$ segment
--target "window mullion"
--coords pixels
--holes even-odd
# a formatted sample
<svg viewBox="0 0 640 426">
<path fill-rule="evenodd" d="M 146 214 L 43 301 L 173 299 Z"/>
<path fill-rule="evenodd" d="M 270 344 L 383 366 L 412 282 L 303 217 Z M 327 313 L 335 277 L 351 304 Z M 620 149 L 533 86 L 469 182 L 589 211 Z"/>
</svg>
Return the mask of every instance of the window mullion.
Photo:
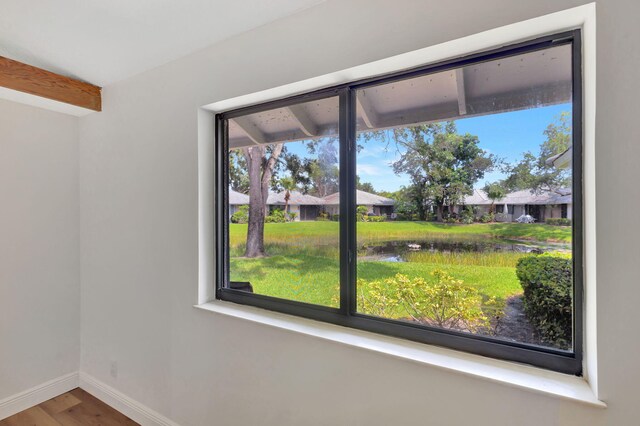
<svg viewBox="0 0 640 426">
<path fill-rule="evenodd" d="M 340 92 L 339 106 L 340 166 L 340 286 L 340 309 L 343 314 L 348 315 L 355 311 L 356 281 L 356 197 L 356 134 L 355 91 L 346 88 Z"/>
</svg>

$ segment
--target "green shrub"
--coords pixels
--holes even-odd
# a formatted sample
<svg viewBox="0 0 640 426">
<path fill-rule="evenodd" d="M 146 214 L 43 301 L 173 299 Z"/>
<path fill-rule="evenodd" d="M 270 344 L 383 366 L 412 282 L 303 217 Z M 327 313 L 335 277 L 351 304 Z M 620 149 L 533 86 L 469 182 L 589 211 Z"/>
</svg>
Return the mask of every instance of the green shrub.
<svg viewBox="0 0 640 426">
<path fill-rule="evenodd" d="M 571 224 L 571 219 L 565 218 L 548 218 L 544 220 L 547 225 L 560 226 L 570 226 Z"/>
<path fill-rule="evenodd" d="M 390 278 L 367 282 L 363 280 L 358 280 L 358 306 L 360 311 L 372 315 L 389 318 L 394 316 L 394 312 L 404 312 L 406 316 L 419 323 L 446 328 L 462 329 L 472 331 L 489 326 L 489 321 L 482 308 L 482 297 L 475 287 L 467 285 L 461 280 L 456 279 L 441 270 L 434 270 L 431 274 L 433 279 L 428 281 L 421 277 L 410 278 L 402 273 Z"/>
<path fill-rule="evenodd" d="M 367 216 L 367 221 L 372 222 L 383 222 L 386 220 L 386 216 L 382 215 L 378 216 Z"/>
<path fill-rule="evenodd" d="M 543 341 L 560 348 L 570 348 L 572 341 L 572 269 L 570 256 L 549 254 L 549 255 L 530 256 L 524 257 L 517 262 L 516 273 L 524 291 L 524 303 L 525 313 Z"/>
<path fill-rule="evenodd" d="M 470 206 L 466 206 L 461 212 L 459 215 L 460 222 L 465 224 L 469 224 L 473 223 L 474 219 L 474 214 L 473 210 Z"/>
<path fill-rule="evenodd" d="M 486 328 L 490 335 L 497 336 L 500 334 L 500 330 L 503 324 L 503 321 L 505 317 L 506 301 L 504 298 L 489 297 L 483 294 L 482 299 L 482 308 L 484 315 L 488 318 L 487 325 L 490 327 Z"/>
<path fill-rule="evenodd" d="M 483 214 L 480 218 L 480 222 L 485 223 L 489 223 L 494 221 L 495 217 L 496 216 L 492 213 L 487 213 L 489 214 Z"/>
<path fill-rule="evenodd" d="M 393 312 L 398 308 L 400 300 L 398 300 L 397 287 L 392 287 L 394 278 L 384 280 L 366 281 L 362 279 L 357 279 L 358 298 L 357 303 L 359 312 L 383 318 L 388 318 L 393 317 Z"/>
<path fill-rule="evenodd" d="M 268 216 L 265 217 L 265 223 L 282 223 L 286 222 L 286 217 L 284 211 L 280 209 L 275 209 L 270 212 Z"/>
<path fill-rule="evenodd" d="M 445 223 L 453 224 L 454 223 L 458 223 L 458 219 L 457 219 L 454 217 L 446 217 L 448 218 L 444 218 L 443 221 Z"/>
<path fill-rule="evenodd" d="M 356 215 L 356 220 L 360 222 L 366 222 L 368 218 L 367 215 L 368 211 L 368 207 L 364 206 L 357 206 Z"/>
<path fill-rule="evenodd" d="M 414 216 L 418 217 L 418 211 L 416 203 L 412 201 L 406 201 L 401 198 L 396 200 L 394 206 L 394 210 L 399 220 L 411 220 Z"/>
<path fill-rule="evenodd" d="M 289 219 L 289 220 L 293 222 L 294 221 L 296 220 L 297 216 L 298 216 L 296 212 L 290 212 L 288 213 Z"/>
<path fill-rule="evenodd" d="M 340 215 L 338 214 L 334 214 L 331 216 L 331 220 L 334 221 L 339 221 L 340 219 Z"/>
<path fill-rule="evenodd" d="M 249 206 L 247 205 L 241 205 L 235 213 L 233 213 L 230 219 L 232 223 L 242 224 L 246 224 L 248 221 L 248 214 Z"/>
<path fill-rule="evenodd" d="M 329 221 L 329 214 L 325 212 L 320 212 L 316 218 L 316 221 Z"/>
</svg>

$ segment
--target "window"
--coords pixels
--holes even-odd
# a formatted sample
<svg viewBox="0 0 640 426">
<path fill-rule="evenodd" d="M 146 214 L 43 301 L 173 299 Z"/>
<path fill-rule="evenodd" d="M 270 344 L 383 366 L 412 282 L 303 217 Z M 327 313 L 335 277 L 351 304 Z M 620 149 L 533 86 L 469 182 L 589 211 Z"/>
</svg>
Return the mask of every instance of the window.
<svg viewBox="0 0 640 426">
<path fill-rule="evenodd" d="M 217 298 L 352 327 L 525 363 L 574 374 L 581 374 L 582 244 L 581 83 L 580 32 L 574 31 L 422 68 L 222 113 L 217 116 Z"/>
<path fill-rule="evenodd" d="M 339 301 L 340 263 L 339 258 L 340 232 L 337 217 L 338 199 L 333 206 L 327 204 L 326 197 L 339 192 L 339 100 L 336 95 L 305 102 L 292 103 L 285 106 L 233 117 L 226 121 L 229 154 L 227 163 L 228 173 L 229 208 L 237 211 L 230 216 L 228 273 L 230 283 L 249 283 L 255 293 L 287 300 L 337 308 Z M 238 203 L 245 207 L 238 212 Z"/>
</svg>

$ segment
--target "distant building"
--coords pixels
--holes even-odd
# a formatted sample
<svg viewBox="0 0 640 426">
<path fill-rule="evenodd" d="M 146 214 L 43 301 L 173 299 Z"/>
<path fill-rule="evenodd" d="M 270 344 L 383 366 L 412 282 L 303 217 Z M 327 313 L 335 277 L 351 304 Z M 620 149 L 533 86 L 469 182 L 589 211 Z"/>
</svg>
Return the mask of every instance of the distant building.
<svg viewBox="0 0 640 426">
<path fill-rule="evenodd" d="M 250 198 L 248 195 L 229 189 L 229 216 L 233 215 L 238 210 L 241 205 L 248 205 Z"/>
<path fill-rule="evenodd" d="M 388 217 L 392 216 L 394 212 L 394 207 L 395 201 L 392 199 L 369 193 L 361 190 L 356 190 L 356 204 L 359 206 L 366 206 L 368 209 L 368 213 L 378 216 L 384 215 Z M 339 214 L 339 203 L 340 193 L 338 192 L 324 197 L 326 212 L 332 215 L 335 214 Z"/>
<path fill-rule="evenodd" d="M 571 191 L 567 188 L 554 191 L 543 191 L 536 193 L 529 190 L 522 190 L 509 193 L 503 198 L 494 202 L 490 199 L 485 192 L 479 189 L 474 190 L 472 195 L 465 197 L 463 206 L 457 206 L 457 212 L 460 213 L 465 206 L 471 206 L 476 217 L 489 213 L 492 203 L 494 206 L 494 211 L 496 214 L 496 220 L 511 222 L 523 215 L 530 215 L 535 218 L 537 222 L 543 222 L 548 218 L 572 218 L 572 198 Z"/>
<path fill-rule="evenodd" d="M 290 191 L 290 198 L 287 207 L 287 213 L 295 213 L 295 221 L 309 221 L 316 220 L 321 213 L 325 212 L 330 215 L 339 214 L 339 192 L 335 193 L 323 198 L 321 198 L 295 191 Z M 384 215 L 388 217 L 392 217 L 394 210 L 394 200 L 374 194 L 358 190 L 357 193 L 357 204 L 367 206 L 369 214 L 376 215 Z M 229 189 L 229 214 L 231 215 L 237 211 L 241 205 L 249 205 L 249 196 Z M 279 192 L 270 192 L 267 201 L 267 206 L 269 210 L 278 209 L 284 210 L 286 204 L 285 197 L 285 191 Z"/>
<path fill-rule="evenodd" d="M 300 191 L 290 191 L 290 197 L 287 208 L 287 213 L 295 213 L 296 215 L 295 221 L 303 221 L 316 220 L 323 208 L 325 203 L 323 199 L 299 192 Z M 286 191 L 276 192 L 269 193 L 267 204 L 270 209 L 278 208 L 283 209 L 286 203 L 285 198 Z"/>
</svg>

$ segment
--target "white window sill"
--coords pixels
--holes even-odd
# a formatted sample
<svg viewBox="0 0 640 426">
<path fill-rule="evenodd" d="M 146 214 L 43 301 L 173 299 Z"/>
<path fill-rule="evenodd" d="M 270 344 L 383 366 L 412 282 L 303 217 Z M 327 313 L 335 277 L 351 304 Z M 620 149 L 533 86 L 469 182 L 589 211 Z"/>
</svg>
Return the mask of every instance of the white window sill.
<svg viewBox="0 0 640 426">
<path fill-rule="evenodd" d="M 529 366 L 485 357 L 372 333 L 247 306 L 223 301 L 215 301 L 194 306 L 199 309 L 250 321 L 343 344 L 425 364 L 430 366 L 543 394 L 574 401 L 606 409 L 606 404 L 598 399 L 587 382 L 582 378 L 545 370 Z"/>
</svg>

